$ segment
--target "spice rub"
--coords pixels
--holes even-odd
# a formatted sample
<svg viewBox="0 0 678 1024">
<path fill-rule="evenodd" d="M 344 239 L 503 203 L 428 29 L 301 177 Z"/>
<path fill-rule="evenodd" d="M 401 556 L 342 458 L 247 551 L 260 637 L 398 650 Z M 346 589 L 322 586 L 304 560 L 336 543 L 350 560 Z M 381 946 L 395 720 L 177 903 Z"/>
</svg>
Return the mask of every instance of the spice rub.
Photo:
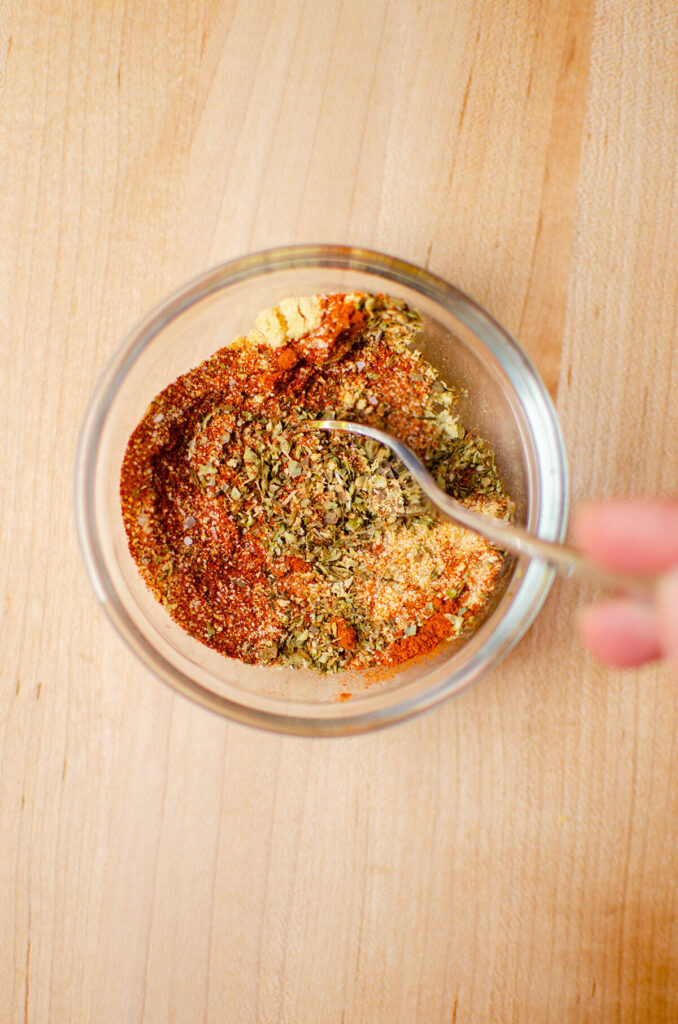
<svg viewBox="0 0 678 1024">
<path fill-rule="evenodd" d="M 499 480 L 492 451 L 481 438 L 465 432 L 454 413 L 456 394 L 412 346 L 421 325 L 419 314 L 397 298 L 360 293 L 287 299 L 258 317 L 254 329 L 172 383 L 152 403 L 127 444 L 121 475 L 122 510 L 130 551 L 148 588 L 190 635 L 225 655 L 256 664 L 284 664 L 323 671 L 399 664 L 471 629 L 493 589 L 504 557 L 484 539 L 440 518 L 392 452 L 368 438 L 302 429 L 306 419 L 346 418 L 385 429 L 405 442 L 421 457 L 443 488 L 468 506 L 503 519 L 511 516 L 512 505 Z"/>
</svg>

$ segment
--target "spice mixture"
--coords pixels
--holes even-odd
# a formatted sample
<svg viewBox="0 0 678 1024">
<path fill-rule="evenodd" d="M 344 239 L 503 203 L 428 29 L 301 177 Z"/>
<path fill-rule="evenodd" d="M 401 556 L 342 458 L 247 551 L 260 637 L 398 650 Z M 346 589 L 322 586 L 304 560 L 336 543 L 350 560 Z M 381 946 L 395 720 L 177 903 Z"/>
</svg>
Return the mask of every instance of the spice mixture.
<svg viewBox="0 0 678 1024">
<path fill-rule="evenodd" d="M 421 325 L 418 313 L 398 299 L 364 293 L 287 299 L 259 316 L 253 329 L 171 384 L 155 398 L 128 443 L 121 474 L 122 509 L 130 550 L 146 583 L 174 620 L 196 639 L 224 654 L 254 664 L 285 664 L 323 671 L 399 664 L 469 630 L 489 598 L 504 558 L 492 544 L 438 517 L 400 462 L 386 448 L 367 438 L 303 429 L 306 419 L 345 418 L 383 428 L 407 443 L 422 459 L 444 489 L 470 507 L 500 518 L 509 518 L 513 507 L 498 478 L 493 453 L 481 438 L 465 432 L 454 414 L 456 394 L 412 346 Z"/>
</svg>

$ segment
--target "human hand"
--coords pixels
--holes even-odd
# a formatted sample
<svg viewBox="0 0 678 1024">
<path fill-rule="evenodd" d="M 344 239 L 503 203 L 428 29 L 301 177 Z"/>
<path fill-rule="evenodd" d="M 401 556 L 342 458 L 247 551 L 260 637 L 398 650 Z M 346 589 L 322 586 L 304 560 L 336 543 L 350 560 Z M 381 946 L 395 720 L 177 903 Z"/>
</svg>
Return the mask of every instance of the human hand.
<svg viewBox="0 0 678 1024">
<path fill-rule="evenodd" d="M 578 546 L 595 561 L 608 568 L 631 572 L 664 574 L 654 602 L 645 603 L 637 599 L 622 597 L 601 601 L 583 612 L 580 619 L 580 632 L 584 643 L 594 655 L 610 665 L 618 667 L 632 667 L 663 657 L 669 657 L 678 670 L 678 499 L 616 499 L 587 503 L 578 509 L 573 522 L 573 535 Z"/>
</svg>

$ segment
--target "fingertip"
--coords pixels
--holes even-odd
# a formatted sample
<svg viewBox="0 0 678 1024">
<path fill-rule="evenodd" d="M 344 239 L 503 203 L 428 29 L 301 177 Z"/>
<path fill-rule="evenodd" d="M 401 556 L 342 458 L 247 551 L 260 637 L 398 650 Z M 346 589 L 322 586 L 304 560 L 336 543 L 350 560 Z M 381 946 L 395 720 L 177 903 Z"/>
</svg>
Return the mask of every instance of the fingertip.
<svg viewBox="0 0 678 1024">
<path fill-rule="evenodd" d="M 655 611 L 651 606 L 631 600 L 621 599 L 600 603 L 583 610 L 578 617 L 578 624 L 582 642 L 596 658 L 613 667 L 622 668 L 636 667 L 661 657 L 663 652 Z"/>
<path fill-rule="evenodd" d="M 678 564 L 678 500 L 662 498 L 640 499 L 624 498 L 582 502 L 573 515 L 572 534 L 577 545 L 592 558 L 606 566 L 634 572 L 657 572 Z"/>
<path fill-rule="evenodd" d="M 589 550 L 593 542 L 595 546 L 595 538 L 598 531 L 600 518 L 604 515 L 603 504 L 588 500 L 580 503 L 574 512 L 571 527 L 575 543 L 584 550 Z"/>
</svg>

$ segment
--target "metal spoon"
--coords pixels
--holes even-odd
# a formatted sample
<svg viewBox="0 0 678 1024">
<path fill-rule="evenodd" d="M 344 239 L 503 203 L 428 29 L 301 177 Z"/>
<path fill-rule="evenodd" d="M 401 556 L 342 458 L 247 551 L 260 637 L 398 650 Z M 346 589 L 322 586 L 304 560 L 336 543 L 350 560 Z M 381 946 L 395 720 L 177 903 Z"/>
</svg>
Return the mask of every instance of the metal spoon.
<svg viewBox="0 0 678 1024">
<path fill-rule="evenodd" d="M 444 516 L 496 544 L 507 551 L 543 561 L 566 577 L 577 575 L 604 587 L 618 589 L 645 600 L 652 599 L 656 582 L 654 577 L 620 573 L 606 570 L 596 565 L 580 552 L 566 545 L 541 539 L 518 525 L 470 510 L 441 489 L 420 460 L 409 447 L 386 432 L 376 428 L 344 420 L 309 420 L 300 425 L 305 429 L 346 432 L 371 438 L 388 447 L 404 464 L 421 489 Z"/>
</svg>

